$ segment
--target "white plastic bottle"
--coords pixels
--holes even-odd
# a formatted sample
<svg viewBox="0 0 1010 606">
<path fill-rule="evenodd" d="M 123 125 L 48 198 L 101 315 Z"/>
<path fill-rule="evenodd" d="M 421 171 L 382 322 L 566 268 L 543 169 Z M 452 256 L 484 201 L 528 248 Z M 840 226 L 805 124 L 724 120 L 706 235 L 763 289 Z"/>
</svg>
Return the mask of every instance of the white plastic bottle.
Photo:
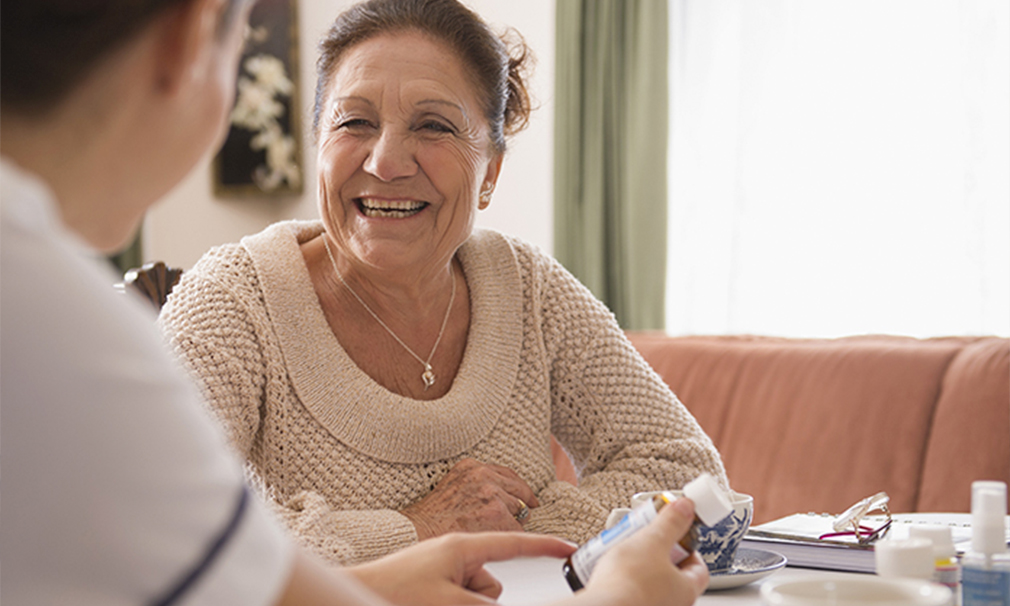
<svg viewBox="0 0 1010 606">
<path fill-rule="evenodd" d="M 936 525 L 914 525 L 909 529 L 910 537 L 930 539 L 933 545 L 934 569 L 932 581 L 949 587 L 956 595 L 959 590 L 960 578 L 960 568 L 952 538 L 952 532 L 950 526 Z"/>
<path fill-rule="evenodd" d="M 874 547 L 874 551 L 876 571 L 879 576 L 929 580 L 933 579 L 935 567 L 933 544 L 930 539 L 914 537 L 902 540 L 888 539 L 877 542 Z"/>
<path fill-rule="evenodd" d="M 1005 521 L 1007 510 L 1007 488 L 1004 482 L 979 481 L 972 484 L 972 537 L 971 550 L 962 557 L 962 606 L 1010 606 L 1010 553 L 1006 550 Z"/>
</svg>

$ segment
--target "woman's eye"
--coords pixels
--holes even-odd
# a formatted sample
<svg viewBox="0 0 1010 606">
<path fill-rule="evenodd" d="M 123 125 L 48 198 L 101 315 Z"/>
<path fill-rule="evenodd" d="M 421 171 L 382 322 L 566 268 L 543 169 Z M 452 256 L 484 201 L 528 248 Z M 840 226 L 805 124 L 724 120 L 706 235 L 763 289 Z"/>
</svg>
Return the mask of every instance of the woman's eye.
<svg viewBox="0 0 1010 606">
<path fill-rule="evenodd" d="M 434 132 L 445 133 L 453 133 L 456 131 L 452 127 L 442 122 L 436 121 L 426 121 L 421 124 L 421 129 Z"/>
<path fill-rule="evenodd" d="M 357 128 L 366 127 L 370 125 L 368 121 L 364 119 L 357 118 L 355 119 L 349 119 L 337 122 L 337 129 L 353 128 Z"/>
</svg>

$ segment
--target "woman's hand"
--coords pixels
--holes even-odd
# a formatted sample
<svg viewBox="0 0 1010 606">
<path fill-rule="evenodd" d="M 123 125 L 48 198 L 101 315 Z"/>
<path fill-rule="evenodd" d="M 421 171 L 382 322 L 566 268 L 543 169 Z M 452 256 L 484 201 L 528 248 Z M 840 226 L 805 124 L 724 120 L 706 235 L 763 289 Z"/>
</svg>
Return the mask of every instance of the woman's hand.
<svg viewBox="0 0 1010 606">
<path fill-rule="evenodd" d="M 418 544 L 370 563 L 350 567 L 345 570 L 393 604 L 432 605 L 459 604 L 492 604 L 502 592 L 501 583 L 482 566 L 487 562 L 507 560 L 518 557 L 534 557 L 545 556 L 563 558 L 571 554 L 576 548 L 565 541 L 545 535 L 510 533 L 472 533 L 468 534 L 451 534 Z"/>
<path fill-rule="evenodd" d="M 653 522 L 613 548 L 599 560 L 584 591 L 577 594 L 573 603 L 623 605 L 639 605 L 660 604 L 681 606 L 693 603 L 708 585 L 709 574 L 706 566 L 697 553 L 693 553 L 678 565 L 673 564 L 670 556 L 672 548 L 685 534 L 694 518 L 694 505 L 689 499 L 679 499 L 662 508 Z"/>
<path fill-rule="evenodd" d="M 511 469 L 499 465 L 482 463 L 472 459 L 462 459 L 439 482 L 430 494 L 399 512 L 409 518 L 416 528 L 419 540 L 425 539 L 457 531 L 471 532 L 484 531 L 509 531 L 522 530 L 522 524 L 516 517 L 522 509 L 523 504 L 530 508 L 538 507 L 539 503 L 531 488 Z"/>
</svg>

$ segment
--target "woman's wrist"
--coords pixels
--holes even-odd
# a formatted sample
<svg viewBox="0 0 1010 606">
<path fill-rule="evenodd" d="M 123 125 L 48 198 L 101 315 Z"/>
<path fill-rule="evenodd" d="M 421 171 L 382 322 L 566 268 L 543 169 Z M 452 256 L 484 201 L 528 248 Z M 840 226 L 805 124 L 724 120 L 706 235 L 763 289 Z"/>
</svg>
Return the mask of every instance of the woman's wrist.
<svg viewBox="0 0 1010 606">
<path fill-rule="evenodd" d="M 439 535 L 425 519 L 415 511 L 409 507 L 398 512 L 406 517 L 414 526 L 417 537 L 419 542 Z"/>
</svg>

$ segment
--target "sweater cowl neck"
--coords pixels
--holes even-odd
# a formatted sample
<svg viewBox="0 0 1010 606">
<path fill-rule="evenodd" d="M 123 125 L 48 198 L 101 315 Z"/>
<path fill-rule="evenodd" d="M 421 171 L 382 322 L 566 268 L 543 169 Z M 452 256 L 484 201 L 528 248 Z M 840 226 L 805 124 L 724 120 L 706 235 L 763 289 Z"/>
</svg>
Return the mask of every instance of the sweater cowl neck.
<svg viewBox="0 0 1010 606">
<path fill-rule="evenodd" d="M 508 403 L 518 374 L 522 333 L 522 288 L 515 253 L 501 233 L 478 229 L 457 252 L 470 291 L 471 319 L 464 357 L 450 391 L 442 398 L 428 401 L 416 400 L 388 391 L 361 370 L 347 354 L 331 330 L 316 295 L 298 244 L 320 235 L 323 225 L 318 221 L 286 221 L 241 240 L 250 255 L 262 288 L 268 314 L 284 355 L 285 364 L 298 397 L 315 419 L 341 442 L 369 456 L 393 463 L 425 463 L 451 458 L 471 449 L 491 432 Z"/>
</svg>

